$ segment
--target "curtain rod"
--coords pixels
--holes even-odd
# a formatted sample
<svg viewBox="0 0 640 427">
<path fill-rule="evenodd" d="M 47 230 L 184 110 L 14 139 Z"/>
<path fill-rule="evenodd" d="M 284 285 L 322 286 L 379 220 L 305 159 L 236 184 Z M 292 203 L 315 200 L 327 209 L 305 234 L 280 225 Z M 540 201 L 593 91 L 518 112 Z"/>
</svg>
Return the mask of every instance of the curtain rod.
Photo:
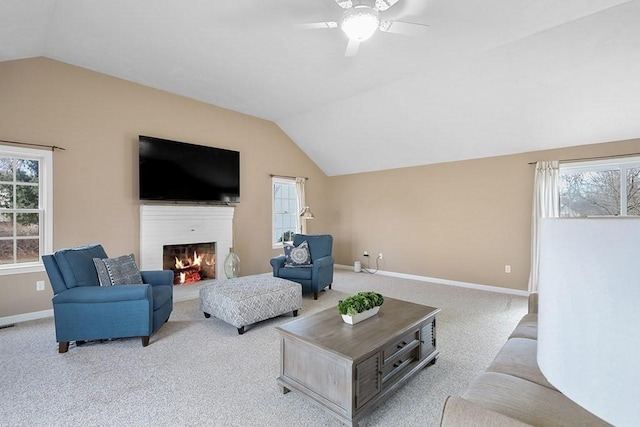
<svg viewBox="0 0 640 427">
<path fill-rule="evenodd" d="M 302 177 L 288 176 L 282 175 L 270 174 L 270 177 L 275 178 L 273 177 L 280 178 L 286 178 L 291 179 L 302 178 L 306 180 L 310 180 L 309 179 L 308 177 Z"/>
<path fill-rule="evenodd" d="M 33 143 L 29 143 L 16 141 L 6 140 L 0 140 L 1 143 L 5 143 L 19 145 L 32 146 L 46 148 L 50 148 L 52 152 L 53 151 L 57 149 L 65 151 L 67 149 L 58 146 L 52 145 L 48 145 Z"/>
<path fill-rule="evenodd" d="M 604 156 L 589 157 L 569 159 L 562 159 L 558 161 L 560 162 L 574 162 L 594 160 L 601 160 L 617 158 L 626 157 L 637 155 L 640 155 L 640 153 L 636 152 L 637 153 L 631 153 L 614 155 Z M 538 162 L 528 162 L 529 165 L 534 165 Z"/>
</svg>

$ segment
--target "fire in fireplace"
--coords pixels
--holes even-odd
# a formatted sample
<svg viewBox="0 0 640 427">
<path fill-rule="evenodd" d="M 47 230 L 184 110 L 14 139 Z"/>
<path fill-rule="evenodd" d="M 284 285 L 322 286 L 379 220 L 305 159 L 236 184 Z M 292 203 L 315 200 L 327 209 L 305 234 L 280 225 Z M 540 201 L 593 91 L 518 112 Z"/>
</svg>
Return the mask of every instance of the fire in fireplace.
<svg viewBox="0 0 640 427">
<path fill-rule="evenodd" d="M 172 270 L 174 273 L 174 285 L 183 285 L 197 282 L 201 280 L 211 279 L 215 279 L 215 242 L 209 242 L 205 243 L 201 243 L 170 245 L 163 245 L 163 269 Z"/>
</svg>

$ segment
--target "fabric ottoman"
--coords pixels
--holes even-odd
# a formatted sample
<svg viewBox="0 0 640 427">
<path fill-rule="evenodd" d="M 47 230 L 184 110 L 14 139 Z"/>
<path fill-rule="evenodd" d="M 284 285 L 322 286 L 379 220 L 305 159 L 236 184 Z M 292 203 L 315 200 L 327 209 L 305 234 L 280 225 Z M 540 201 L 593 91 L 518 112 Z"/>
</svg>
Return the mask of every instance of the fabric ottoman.
<svg viewBox="0 0 640 427">
<path fill-rule="evenodd" d="M 294 318 L 302 306 L 302 287 L 298 283 L 268 275 L 255 275 L 213 282 L 200 289 L 200 308 L 208 319 L 211 315 L 236 327 L 239 334 L 243 334 L 245 326 L 264 320 L 279 316 L 292 311 Z"/>
</svg>

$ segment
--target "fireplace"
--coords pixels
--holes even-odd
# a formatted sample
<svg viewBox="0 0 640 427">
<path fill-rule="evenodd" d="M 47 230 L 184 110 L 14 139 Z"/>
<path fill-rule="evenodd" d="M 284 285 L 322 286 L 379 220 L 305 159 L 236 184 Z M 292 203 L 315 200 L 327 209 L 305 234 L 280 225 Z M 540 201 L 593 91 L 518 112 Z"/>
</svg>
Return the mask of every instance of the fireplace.
<svg viewBox="0 0 640 427">
<path fill-rule="evenodd" d="M 185 258 L 193 258 L 194 248 L 198 255 L 205 252 L 213 252 L 212 276 L 217 280 L 225 279 L 223 264 L 229 250 L 233 245 L 233 226 L 234 206 L 176 205 L 143 204 L 140 210 L 140 270 L 146 270 L 175 269 L 175 258 L 169 267 L 165 266 L 164 247 L 169 246 L 185 245 L 197 247 L 184 250 Z M 198 247 L 203 242 L 214 247 Z M 190 289 L 190 286 L 178 286 L 177 289 Z M 178 255 L 179 251 L 172 256 Z"/>
<path fill-rule="evenodd" d="M 172 270 L 174 273 L 173 285 L 185 285 L 203 280 L 211 279 L 215 279 L 216 250 L 216 246 L 215 242 L 163 245 L 163 270 Z"/>
</svg>

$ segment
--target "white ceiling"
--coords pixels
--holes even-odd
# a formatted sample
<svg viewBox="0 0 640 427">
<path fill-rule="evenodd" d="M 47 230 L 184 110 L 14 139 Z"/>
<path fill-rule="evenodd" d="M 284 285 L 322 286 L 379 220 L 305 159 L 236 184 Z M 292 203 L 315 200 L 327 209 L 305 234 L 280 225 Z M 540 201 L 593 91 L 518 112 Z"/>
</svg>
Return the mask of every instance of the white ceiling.
<svg viewBox="0 0 640 427">
<path fill-rule="evenodd" d="M 344 58 L 347 39 L 340 29 L 299 30 L 295 24 L 339 20 L 343 10 L 332 0 L 1 0 L 0 5 L 0 61 L 39 56 L 47 57 L 269 120 L 278 124 L 329 176 L 443 162 L 640 137 L 640 0 L 401 0 L 382 17 L 430 25 L 422 36 L 404 36 L 379 32 L 361 45 L 357 57 Z"/>
</svg>

